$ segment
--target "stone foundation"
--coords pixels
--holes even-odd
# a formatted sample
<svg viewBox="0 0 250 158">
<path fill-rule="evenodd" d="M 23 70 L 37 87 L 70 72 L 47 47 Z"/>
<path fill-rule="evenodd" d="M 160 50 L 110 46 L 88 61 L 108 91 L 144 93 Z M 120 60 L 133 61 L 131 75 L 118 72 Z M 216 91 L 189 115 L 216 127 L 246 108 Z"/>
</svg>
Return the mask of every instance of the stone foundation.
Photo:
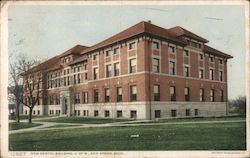
<svg viewBox="0 0 250 158">
<path fill-rule="evenodd" d="M 113 103 L 81 104 L 75 104 L 71 105 L 73 113 L 71 115 L 90 117 L 97 117 L 118 118 L 118 110 L 120 113 L 120 118 L 131 118 L 132 116 L 137 119 L 154 119 L 157 117 L 154 111 L 158 111 L 158 118 L 172 118 L 195 117 L 201 117 L 222 116 L 226 116 L 226 102 L 167 102 L 151 102 L 151 104 L 148 102 L 124 102 L 122 103 Z M 62 113 L 62 105 L 40 105 L 34 108 L 35 114 L 33 115 L 38 115 L 38 110 L 40 111 L 40 115 L 66 115 Z M 173 116 L 172 110 L 176 110 L 176 116 Z M 24 114 L 27 109 L 25 106 L 24 110 Z M 197 110 L 195 115 L 195 109 Z M 67 116 L 71 116 L 68 113 Z M 150 110 L 151 112 L 151 118 L 150 115 Z M 189 113 L 189 115 L 186 114 Z"/>
</svg>

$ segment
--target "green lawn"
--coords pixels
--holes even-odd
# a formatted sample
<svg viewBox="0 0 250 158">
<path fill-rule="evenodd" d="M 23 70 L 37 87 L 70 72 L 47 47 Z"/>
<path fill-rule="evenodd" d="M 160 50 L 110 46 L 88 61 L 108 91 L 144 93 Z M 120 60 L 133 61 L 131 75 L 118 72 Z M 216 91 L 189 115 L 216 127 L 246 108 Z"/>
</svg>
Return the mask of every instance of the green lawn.
<svg viewBox="0 0 250 158">
<path fill-rule="evenodd" d="M 41 118 L 52 117 L 50 116 L 42 115 L 38 116 L 36 115 L 32 115 L 32 119 L 37 118 Z M 28 115 L 20 115 L 19 119 L 20 117 L 20 120 L 27 120 L 28 119 Z M 16 120 L 16 116 L 9 116 L 9 120 Z"/>
<path fill-rule="evenodd" d="M 136 123 L 130 122 L 125 124 L 133 124 L 150 123 L 166 123 L 170 122 L 168 123 L 175 122 L 186 122 L 203 121 L 222 121 L 239 120 L 246 120 L 246 117 L 242 116 L 227 116 L 225 117 L 201 117 L 191 118 L 193 117 L 187 118 L 181 118 L 167 119 L 163 119 L 155 120 L 144 122 L 145 121 L 139 122 L 134 122 Z"/>
<path fill-rule="evenodd" d="M 118 122 L 129 121 L 129 119 L 117 119 L 101 118 L 94 118 L 78 117 L 57 117 L 59 118 L 44 119 L 39 121 L 46 122 L 50 122 L 67 123 L 75 123 L 92 124 L 96 124 L 109 123 Z M 37 121 L 38 123 L 38 120 Z"/>
<path fill-rule="evenodd" d="M 22 123 L 11 122 L 13 123 L 9 123 L 9 130 L 16 130 L 26 128 L 31 128 L 32 127 L 39 126 L 42 124 L 34 123 L 29 124 L 31 123 L 26 123 L 20 122 Z"/>
<path fill-rule="evenodd" d="M 129 127 L 113 127 L 91 128 L 68 129 L 62 130 L 40 131 L 31 133 L 15 134 L 10 134 L 9 138 L 10 142 L 9 149 L 15 151 L 29 151 L 27 150 L 36 151 L 63 151 L 108 150 L 246 150 L 246 122 L 236 122 L 234 123 L 222 123 L 200 124 L 192 124 L 160 125 Z M 136 135 L 139 134 L 139 137 L 135 138 L 131 138 L 131 135 Z"/>
</svg>

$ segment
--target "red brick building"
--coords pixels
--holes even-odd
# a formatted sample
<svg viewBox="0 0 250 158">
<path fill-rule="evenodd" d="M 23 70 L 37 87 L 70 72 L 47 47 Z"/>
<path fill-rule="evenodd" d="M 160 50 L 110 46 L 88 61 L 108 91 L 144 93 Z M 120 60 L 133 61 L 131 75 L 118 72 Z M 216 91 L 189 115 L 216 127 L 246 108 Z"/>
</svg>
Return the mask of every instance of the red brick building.
<svg viewBox="0 0 250 158">
<path fill-rule="evenodd" d="M 217 116 L 226 115 L 227 111 L 227 59 L 233 57 L 206 45 L 207 40 L 179 26 L 173 28 L 167 29 L 143 21 L 97 44 L 90 47 L 78 45 L 63 53 L 48 60 L 31 69 L 24 74 L 24 78 L 28 78 L 32 75 L 39 73 L 42 77 L 41 92 L 38 105 L 35 106 L 33 114 L 38 115 L 65 115 L 69 116 L 73 115 L 90 117 L 131 118 L 146 119 L 180 117 L 211 116 Z M 28 114 L 28 109 L 24 108 L 24 114 Z"/>
</svg>

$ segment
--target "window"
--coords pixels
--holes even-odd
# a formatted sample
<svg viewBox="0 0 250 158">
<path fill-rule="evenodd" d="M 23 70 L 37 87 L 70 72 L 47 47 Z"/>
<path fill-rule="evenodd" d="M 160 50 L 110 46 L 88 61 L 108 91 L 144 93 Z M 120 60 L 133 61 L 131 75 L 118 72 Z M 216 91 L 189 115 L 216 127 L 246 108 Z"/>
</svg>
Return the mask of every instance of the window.
<svg viewBox="0 0 250 158">
<path fill-rule="evenodd" d="M 173 46 L 169 46 L 169 51 L 172 53 L 176 52 L 175 51 L 175 47 Z"/>
<path fill-rule="evenodd" d="M 134 42 L 130 43 L 129 44 L 129 50 L 134 50 L 136 45 L 136 43 Z"/>
<path fill-rule="evenodd" d="M 88 103 L 88 92 L 83 92 L 83 103 L 86 104 Z"/>
<path fill-rule="evenodd" d="M 70 77 L 68 75 L 67 80 L 67 85 L 70 85 Z"/>
<path fill-rule="evenodd" d="M 112 51 L 108 50 L 105 52 L 105 56 L 107 57 L 110 56 L 111 52 Z"/>
<path fill-rule="evenodd" d="M 105 91 L 105 102 L 109 102 L 110 100 L 110 92 L 109 88 L 106 88 Z"/>
<path fill-rule="evenodd" d="M 73 75 L 74 81 L 74 83 L 75 85 L 77 81 L 76 76 L 77 75 Z"/>
<path fill-rule="evenodd" d="M 87 110 L 83 110 L 83 116 L 88 116 L 89 115 L 89 111 Z"/>
<path fill-rule="evenodd" d="M 88 76 L 86 71 L 84 74 L 84 79 L 87 80 L 88 80 Z"/>
<path fill-rule="evenodd" d="M 130 59 L 129 62 L 129 72 L 132 73 L 136 73 L 136 59 Z"/>
<path fill-rule="evenodd" d="M 84 70 L 86 71 L 88 67 L 87 63 L 84 63 Z"/>
<path fill-rule="evenodd" d="M 40 115 L 40 110 L 38 110 L 37 113 L 37 115 Z"/>
<path fill-rule="evenodd" d="M 122 88 L 121 87 L 117 87 L 117 102 L 121 102 L 122 100 Z"/>
<path fill-rule="evenodd" d="M 58 82 L 56 78 L 55 81 L 55 87 L 58 87 Z"/>
<path fill-rule="evenodd" d="M 159 49 L 159 42 L 153 41 L 153 49 Z"/>
<path fill-rule="evenodd" d="M 175 62 L 174 61 L 170 61 L 169 63 L 170 73 L 169 71 L 170 75 L 175 75 Z"/>
<path fill-rule="evenodd" d="M 154 101 L 160 101 L 160 86 L 158 85 L 154 85 Z"/>
<path fill-rule="evenodd" d="M 189 55 L 189 51 L 188 50 L 184 50 L 184 54 L 187 58 Z"/>
<path fill-rule="evenodd" d="M 121 63 L 115 63 L 114 66 L 114 76 L 119 76 L 120 64 Z"/>
<path fill-rule="evenodd" d="M 94 117 L 97 117 L 99 115 L 98 110 L 95 110 L 94 113 Z"/>
<path fill-rule="evenodd" d="M 94 91 L 94 103 L 98 103 L 98 96 L 99 98 L 98 90 L 96 88 Z"/>
<path fill-rule="evenodd" d="M 153 60 L 153 72 L 159 73 L 160 72 L 160 68 L 159 59 L 155 58 Z"/>
<path fill-rule="evenodd" d="M 223 65 L 221 64 L 223 64 L 223 60 L 221 59 L 219 59 L 219 64 Z"/>
<path fill-rule="evenodd" d="M 130 118 L 137 118 L 137 111 L 133 110 L 131 111 L 130 112 Z"/>
<path fill-rule="evenodd" d="M 211 102 L 215 102 L 215 90 L 213 89 L 211 90 L 210 91 L 210 100 Z"/>
<path fill-rule="evenodd" d="M 185 77 L 189 77 L 189 67 L 188 66 L 184 66 L 184 75 Z"/>
<path fill-rule="evenodd" d="M 200 88 L 200 96 L 199 94 L 200 98 L 200 101 L 203 102 L 204 100 L 204 88 Z"/>
<path fill-rule="evenodd" d="M 210 71 L 210 80 L 214 80 L 214 70 L 212 69 L 210 69 L 209 73 Z"/>
<path fill-rule="evenodd" d="M 155 110 L 155 118 L 160 118 L 161 116 L 161 111 L 159 110 Z"/>
<path fill-rule="evenodd" d="M 81 78 L 80 74 L 77 74 L 77 80 L 78 78 L 77 82 L 78 84 L 81 83 Z"/>
<path fill-rule="evenodd" d="M 171 85 L 170 90 L 171 101 L 176 101 L 176 90 L 174 86 L 172 86 Z"/>
<path fill-rule="evenodd" d="M 198 48 L 201 48 L 201 44 L 199 42 L 198 44 Z"/>
<path fill-rule="evenodd" d="M 61 79 L 59 77 L 58 82 L 58 86 L 61 87 Z"/>
<path fill-rule="evenodd" d="M 204 73 L 203 69 L 200 69 L 199 72 L 199 78 L 202 79 L 204 78 Z"/>
<path fill-rule="evenodd" d="M 190 109 L 186 109 L 186 116 L 190 116 Z"/>
<path fill-rule="evenodd" d="M 35 109 L 33 112 L 34 116 L 35 114 Z"/>
<path fill-rule="evenodd" d="M 219 81 L 223 81 L 223 72 L 221 71 L 219 71 Z"/>
<path fill-rule="evenodd" d="M 198 114 L 198 109 L 195 109 L 195 116 L 199 115 Z"/>
<path fill-rule="evenodd" d="M 80 116 L 80 110 L 77 110 L 77 115 Z"/>
<path fill-rule="evenodd" d="M 110 111 L 106 110 L 105 113 L 105 117 L 109 117 L 110 115 Z"/>
<path fill-rule="evenodd" d="M 79 104 L 80 102 L 80 95 L 81 94 L 77 93 L 75 95 L 75 104 Z"/>
<path fill-rule="evenodd" d="M 93 60 L 97 60 L 97 54 L 94 54 L 93 56 Z"/>
<path fill-rule="evenodd" d="M 224 102 L 224 91 L 222 90 L 220 90 L 220 101 L 223 102 Z"/>
<path fill-rule="evenodd" d="M 137 91 L 136 86 L 130 86 L 130 100 L 132 101 L 136 101 L 137 99 Z"/>
<path fill-rule="evenodd" d="M 171 110 L 171 115 L 172 117 L 176 117 L 176 110 Z"/>
<path fill-rule="evenodd" d="M 56 95 L 56 105 L 60 104 L 60 95 Z"/>
<path fill-rule="evenodd" d="M 190 101 L 190 94 L 188 86 L 187 88 L 186 86 L 184 90 L 185 96 L 185 101 Z"/>
<path fill-rule="evenodd" d="M 119 110 L 117 112 L 117 118 L 123 117 L 122 116 L 122 112 L 123 111 Z"/>
<path fill-rule="evenodd" d="M 74 71 L 73 72 L 75 73 L 77 68 L 78 67 L 74 67 L 73 69 Z"/>
<path fill-rule="evenodd" d="M 68 78 L 64 77 L 64 86 L 68 85 L 67 84 L 67 79 Z"/>
<path fill-rule="evenodd" d="M 98 68 L 94 68 L 94 77 L 93 75 L 94 79 L 94 80 L 98 79 Z"/>
<path fill-rule="evenodd" d="M 114 48 L 113 53 L 114 55 L 119 53 L 119 48 L 117 47 L 118 48 Z"/>
<path fill-rule="evenodd" d="M 214 62 L 214 57 L 210 56 L 209 58 L 209 62 Z"/>
<path fill-rule="evenodd" d="M 191 41 L 191 46 L 198 48 L 201 48 L 201 44 L 196 42 Z"/>
<path fill-rule="evenodd" d="M 111 77 L 111 73 L 112 69 L 111 71 L 111 65 L 106 65 L 106 75 L 107 79 L 109 77 Z"/>
<path fill-rule="evenodd" d="M 27 110 L 25 110 L 25 114 L 27 115 Z"/>
</svg>

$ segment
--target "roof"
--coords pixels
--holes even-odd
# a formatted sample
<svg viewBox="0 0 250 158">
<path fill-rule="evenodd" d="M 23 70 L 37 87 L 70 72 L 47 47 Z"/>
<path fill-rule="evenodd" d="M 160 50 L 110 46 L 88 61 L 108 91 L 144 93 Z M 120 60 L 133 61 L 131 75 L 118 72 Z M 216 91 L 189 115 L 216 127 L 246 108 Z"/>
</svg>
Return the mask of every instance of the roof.
<svg viewBox="0 0 250 158">
<path fill-rule="evenodd" d="M 85 49 L 88 48 L 88 47 L 80 45 L 77 45 L 75 46 L 61 54 L 52 58 L 51 58 L 44 62 L 33 67 L 27 71 L 21 74 L 21 75 L 25 75 L 29 73 L 35 72 L 43 70 L 51 71 L 52 70 L 56 70 L 61 68 L 60 63 L 60 58 L 70 54 L 76 54 L 80 55 L 80 52 Z"/>
<path fill-rule="evenodd" d="M 208 40 L 193 33 L 179 26 L 178 26 L 168 29 L 169 33 L 176 37 L 185 36 L 190 37 L 197 40 L 205 43 L 209 42 Z"/>
<path fill-rule="evenodd" d="M 188 44 L 184 41 L 178 38 L 178 37 L 183 36 L 187 36 L 193 38 L 202 42 L 206 43 L 209 41 L 204 38 L 197 35 L 179 26 L 178 26 L 168 29 L 163 28 L 155 25 L 148 22 L 142 21 L 133 26 L 128 28 L 123 31 L 112 36 L 90 47 L 85 46 L 81 45 L 77 45 L 61 54 L 46 61 L 32 68 L 24 73 L 23 74 L 23 75 L 30 72 L 34 72 L 39 70 L 43 70 L 47 69 L 47 71 L 49 71 L 56 70 L 61 68 L 60 62 L 60 58 L 70 54 L 80 55 L 78 56 L 80 57 L 67 64 L 72 65 L 87 59 L 86 56 L 82 56 L 82 55 L 111 45 L 133 37 L 139 35 L 143 34 L 147 34 L 152 36 L 156 36 L 184 46 Z M 228 58 L 232 58 L 233 57 L 209 46 L 205 45 L 203 51 L 206 52 L 220 56 Z"/>
<path fill-rule="evenodd" d="M 172 36 L 167 30 L 167 29 L 157 26 L 148 22 L 143 21 L 139 23 L 117 34 L 116 34 L 109 38 L 101 42 L 94 45 L 89 48 L 84 50 L 81 54 L 87 53 L 106 46 L 114 43 L 119 42 L 125 39 L 127 39 L 140 34 L 145 33 L 146 33 L 164 38 L 174 42 L 176 42 L 180 44 L 185 45 L 186 43 Z"/>
<path fill-rule="evenodd" d="M 35 72 L 47 69 L 58 64 L 60 60 L 59 57 L 58 59 L 56 55 L 55 57 L 51 58 L 44 62 L 41 62 L 43 63 L 37 65 L 33 67 L 27 71 L 26 71 L 20 75 L 26 75 L 26 74 Z"/>
<path fill-rule="evenodd" d="M 81 45 L 77 45 L 72 48 L 59 55 L 58 54 L 58 58 L 60 58 L 71 54 L 80 55 L 80 52 L 88 48 L 89 47 Z"/>
<path fill-rule="evenodd" d="M 203 51 L 211 54 L 215 54 L 213 55 L 224 57 L 228 59 L 231 58 L 233 58 L 233 56 L 226 54 L 218 50 L 207 45 L 204 45 Z"/>
</svg>

